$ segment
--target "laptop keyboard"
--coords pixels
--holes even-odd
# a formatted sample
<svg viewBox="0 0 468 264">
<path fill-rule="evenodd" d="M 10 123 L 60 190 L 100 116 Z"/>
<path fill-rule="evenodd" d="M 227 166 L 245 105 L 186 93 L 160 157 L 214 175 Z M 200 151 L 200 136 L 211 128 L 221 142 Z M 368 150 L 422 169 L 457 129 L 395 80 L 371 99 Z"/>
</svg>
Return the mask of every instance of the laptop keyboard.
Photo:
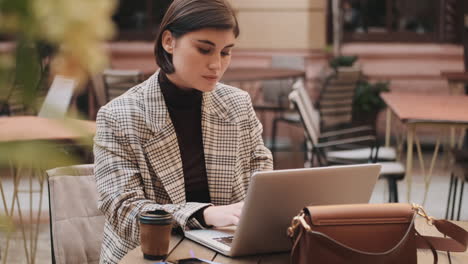
<svg viewBox="0 0 468 264">
<path fill-rule="evenodd" d="M 213 239 L 219 242 L 228 246 L 231 246 L 234 236 L 223 236 L 225 237 L 221 237 L 213 238 Z"/>
</svg>

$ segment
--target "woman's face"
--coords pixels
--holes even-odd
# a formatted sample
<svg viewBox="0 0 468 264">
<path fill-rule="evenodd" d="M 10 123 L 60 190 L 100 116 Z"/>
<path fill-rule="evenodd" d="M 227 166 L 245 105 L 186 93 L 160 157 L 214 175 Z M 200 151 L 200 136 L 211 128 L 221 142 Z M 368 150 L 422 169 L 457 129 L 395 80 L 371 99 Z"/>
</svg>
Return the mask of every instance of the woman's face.
<svg viewBox="0 0 468 264">
<path fill-rule="evenodd" d="M 234 45 L 235 36 L 232 30 L 223 30 L 206 28 L 187 33 L 176 39 L 167 29 L 163 34 L 162 45 L 165 50 L 172 55 L 172 61 L 175 69 L 174 73 L 168 75 L 169 80 L 182 89 L 186 89 L 193 88 L 203 92 L 207 92 L 212 91 L 215 87 L 216 83 L 220 80 L 230 63 L 231 57 L 231 50 Z"/>
</svg>

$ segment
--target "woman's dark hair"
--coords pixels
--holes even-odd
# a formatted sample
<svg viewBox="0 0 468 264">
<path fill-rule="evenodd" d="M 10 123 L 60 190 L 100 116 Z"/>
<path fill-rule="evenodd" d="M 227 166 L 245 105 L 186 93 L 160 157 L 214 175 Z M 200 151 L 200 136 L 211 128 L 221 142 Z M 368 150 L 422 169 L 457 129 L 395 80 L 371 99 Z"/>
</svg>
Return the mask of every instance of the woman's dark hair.
<svg viewBox="0 0 468 264">
<path fill-rule="evenodd" d="M 164 30 L 169 30 L 175 38 L 179 38 L 185 34 L 191 32 L 205 28 L 224 29 L 232 29 L 236 38 L 239 34 L 239 29 L 237 19 L 233 9 L 229 3 L 225 0 L 174 0 L 168 9 L 162 20 L 156 39 L 154 50 L 156 61 L 164 73 L 171 74 L 175 71 L 172 61 L 172 55 L 166 52 L 162 46 L 162 38 Z"/>
</svg>

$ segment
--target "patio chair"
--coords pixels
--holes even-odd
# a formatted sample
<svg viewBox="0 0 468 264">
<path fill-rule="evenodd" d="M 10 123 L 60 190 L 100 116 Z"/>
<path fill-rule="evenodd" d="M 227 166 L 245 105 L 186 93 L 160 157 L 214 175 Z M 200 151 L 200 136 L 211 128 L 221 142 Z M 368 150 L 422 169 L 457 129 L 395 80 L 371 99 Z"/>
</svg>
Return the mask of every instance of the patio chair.
<svg viewBox="0 0 468 264">
<path fill-rule="evenodd" d="M 352 136 L 369 136 L 373 144 L 377 143 L 374 130 L 366 126 L 351 127 L 343 129 L 336 129 L 332 131 L 322 132 L 321 125 L 321 114 L 313 105 L 303 84 L 301 81 L 296 81 L 293 86 L 293 90 L 297 92 L 301 99 L 302 105 L 304 112 L 313 123 L 311 123 L 310 127 L 317 136 L 316 142 L 324 143 L 328 141 L 347 139 Z M 394 161 L 396 158 L 396 150 L 391 147 L 382 147 L 377 145 L 370 147 L 365 142 L 361 142 L 350 142 L 346 144 L 338 144 L 334 146 L 331 143 L 328 149 L 339 149 L 336 151 L 328 151 L 328 157 L 332 159 L 348 159 L 351 155 L 356 160 L 367 162 L 369 159 L 377 161 Z M 303 121 L 304 116 L 300 111 L 300 109 L 296 108 L 298 110 L 301 117 L 299 120 Z M 366 147 L 361 147 L 363 143 Z M 346 149 L 351 149 L 348 151 L 344 150 Z"/>
<path fill-rule="evenodd" d="M 71 79 L 64 76 L 56 75 L 47 94 L 42 106 L 39 111 L 38 116 L 48 118 L 64 118 L 70 106 L 75 89 L 77 85 L 76 80 Z"/>
<path fill-rule="evenodd" d="M 468 182 L 468 150 L 451 150 L 455 161 L 452 167 L 451 176 L 449 186 L 449 191 L 448 195 L 446 213 L 444 218 L 452 220 L 460 220 L 460 217 L 463 199 L 464 186 L 465 182 Z M 460 191 L 458 203 L 457 217 L 455 218 L 455 208 L 457 193 L 458 183 L 460 180 Z"/>
<path fill-rule="evenodd" d="M 373 162 L 377 162 L 380 151 L 376 139 L 374 135 L 365 135 L 355 136 L 352 132 L 350 137 L 344 137 L 350 130 L 336 131 L 335 134 L 341 134 L 341 138 L 337 140 L 333 140 L 324 142 L 320 142 L 320 133 L 317 127 L 320 122 L 320 116 L 317 110 L 310 104 L 304 103 L 307 99 L 299 93 L 299 87 L 290 93 L 289 98 L 300 114 L 304 128 L 307 142 L 307 158 L 306 167 L 310 167 L 315 165 L 324 166 L 339 164 L 352 164 Z M 397 181 L 404 178 L 405 170 L 402 164 L 398 162 L 378 162 L 383 166 L 379 177 L 384 178 L 388 181 L 389 195 L 389 202 L 398 202 L 398 196 Z M 330 148 L 342 145 L 348 145 L 351 144 L 363 144 L 368 146 L 364 148 L 342 150 L 330 150 Z"/>
<path fill-rule="evenodd" d="M 142 73 L 138 70 L 129 70 L 109 69 L 105 69 L 102 75 L 104 82 L 106 93 L 106 101 L 108 102 L 122 94 L 132 87 L 138 84 L 142 79 Z"/>
<path fill-rule="evenodd" d="M 97 206 L 98 197 L 92 164 L 56 168 L 47 171 L 49 192 L 49 204 L 52 263 L 62 264 L 63 263 L 71 264 L 76 263 L 99 263 L 100 251 L 102 242 L 104 225 L 104 216 Z"/>
<path fill-rule="evenodd" d="M 352 120 L 353 102 L 355 92 L 358 81 L 361 79 L 362 73 L 360 67 L 350 67 L 348 70 L 346 67 L 342 67 L 335 73 L 326 78 L 322 87 L 318 101 L 317 107 L 320 113 L 321 119 L 321 128 L 325 131 L 331 130 L 339 128 L 351 127 Z M 369 127 L 368 129 L 373 129 Z"/>
<path fill-rule="evenodd" d="M 6 98 L 0 98 L 1 99 L 5 99 L 5 101 L 0 101 L 0 111 L 4 111 L 4 114 L 13 116 L 22 115 L 34 115 L 36 114 L 41 117 L 50 118 L 61 118 L 65 117 L 70 105 L 76 86 L 76 81 L 64 76 L 56 75 L 53 80 L 49 89 L 40 89 L 35 100 L 41 105 L 35 105 L 28 109 L 24 103 L 22 91 L 17 86 L 8 94 Z"/>
<path fill-rule="evenodd" d="M 103 76 L 102 73 L 92 75 L 90 79 L 93 90 L 94 95 L 96 99 L 96 103 L 98 107 L 99 108 L 103 106 L 107 103 L 107 94 Z"/>
<path fill-rule="evenodd" d="M 271 80 L 262 82 L 263 90 L 264 102 L 279 106 L 288 106 L 288 95 L 292 89 L 292 85 L 295 80 L 289 79 L 283 80 Z M 279 123 L 285 123 L 295 125 L 300 125 L 300 118 L 297 113 L 288 111 L 289 112 L 280 112 L 272 121 L 272 130 L 270 149 L 272 153 L 276 152 L 277 146 L 277 140 L 276 142 L 278 127 Z M 305 70 L 305 63 L 304 58 L 297 56 L 272 56 L 271 68 L 284 68 L 300 70 Z"/>
</svg>

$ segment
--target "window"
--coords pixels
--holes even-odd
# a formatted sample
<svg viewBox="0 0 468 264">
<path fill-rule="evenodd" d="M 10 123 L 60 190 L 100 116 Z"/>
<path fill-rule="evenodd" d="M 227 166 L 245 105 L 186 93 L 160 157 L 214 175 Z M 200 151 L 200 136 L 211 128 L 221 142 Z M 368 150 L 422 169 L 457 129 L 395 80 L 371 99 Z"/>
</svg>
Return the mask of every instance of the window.
<svg viewBox="0 0 468 264">
<path fill-rule="evenodd" d="M 127 0 L 120 0 L 117 10 L 113 17 L 113 19 L 117 26 L 118 30 L 117 40 L 154 40 L 155 38 L 158 27 L 166 11 L 172 0 L 141 0 L 137 1 Z"/>
<path fill-rule="evenodd" d="M 417 42 L 438 41 L 440 32 L 439 25 L 441 18 L 441 2 L 446 0 L 347 0 L 343 0 L 342 4 L 344 41 L 406 41 Z"/>
</svg>

